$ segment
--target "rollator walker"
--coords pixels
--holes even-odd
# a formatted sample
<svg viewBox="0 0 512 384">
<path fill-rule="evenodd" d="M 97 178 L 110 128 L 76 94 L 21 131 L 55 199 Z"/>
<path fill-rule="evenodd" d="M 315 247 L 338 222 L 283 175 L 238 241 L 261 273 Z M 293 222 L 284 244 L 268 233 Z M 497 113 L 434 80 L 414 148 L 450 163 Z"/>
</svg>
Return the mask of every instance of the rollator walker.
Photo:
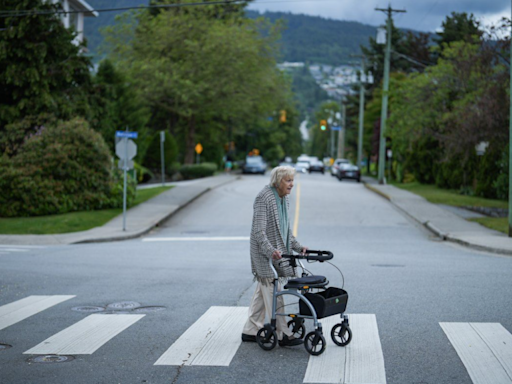
<svg viewBox="0 0 512 384">
<path fill-rule="evenodd" d="M 304 339 L 304 345 L 307 352 L 312 355 L 320 355 L 325 351 L 326 341 L 323 335 L 322 324 L 317 320 L 340 313 L 340 323 L 335 324 L 331 330 L 331 337 L 334 343 L 339 346 L 345 346 L 349 344 L 352 338 L 352 332 L 349 326 L 348 316 L 344 314 L 347 305 L 348 295 L 342 288 L 328 287 L 329 282 L 325 276 L 313 275 L 305 268 L 301 260 L 305 260 L 309 262 L 323 262 L 333 259 L 333 254 L 329 251 L 321 251 L 309 250 L 303 255 L 283 254 L 281 263 L 287 263 L 294 268 L 299 267 L 302 271 L 302 277 L 289 280 L 282 291 L 278 291 L 278 275 L 270 259 L 270 266 L 274 274 L 274 281 L 272 311 L 272 316 L 269 323 L 265 324 L 257 333 L 256 340 L 259 346 L 265 350 L 271 350 L 277 345 L 276 316 L 287 316 L 292 319 L 286 323 L 296 338 Z M 276 312 L 282 308 L 276 308 L 278 296 L 291 295 L 299 298 L 299 313 L 288 314 L 283 312 Z M 314 330 L 305 335 L 306 329 L 304 319 L 313 319 Z M 338 270 L 343 278 L 343 274 L 333 264 L 329 263 Z"/>
</svg>

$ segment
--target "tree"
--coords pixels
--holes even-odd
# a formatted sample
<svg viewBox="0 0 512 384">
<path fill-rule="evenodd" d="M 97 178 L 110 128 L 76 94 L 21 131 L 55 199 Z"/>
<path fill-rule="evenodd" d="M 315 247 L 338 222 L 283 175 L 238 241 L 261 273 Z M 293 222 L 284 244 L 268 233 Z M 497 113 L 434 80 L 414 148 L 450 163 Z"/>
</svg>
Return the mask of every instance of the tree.
<svg viewBox="0 0 512 384">
<path fill-rule="evenodd" d="M 218 129 L 227 126 L 234 132 L 244 132 L 248 123 L 271 113 L 286 96 L 288 88 L 284 87 L 275 64 L 276 42 L 279 29 L 261 20 L 253 21 L 233 16 L 229 13 L 216 12 L 204 7 L 200 9 L 185 8 L 161 11 L 156 13 L 140 12 L 132 15 L 132 20 L 138 21 L 136 28 L 128 22 L 107 30 L 107 39 L 114 49 L 112 55 L 121 67 L 127 70 L 149 104 L 160 125 L 168 126 L 184 143 L 184 163 L 194 162 L 194 148 L 199 136 L 208 136 L 210 129 L 226 135 L 227 129 Z"/>
<path fill-rule="evenodd" d="M 437 33 L 438 37 L 433 40 L 442 48 L 446 45 L 448 45 L 453 42 L 459 41 L 472 42 L 476 36 L 479 40 L 483 36 L 483 32 L 480 28 L 480 22 L 474 18 L 472 13 L 468 15 L 466 12 L 459 13 L 457 12 L 452 12 L 451 16 L 447 16 L 445 20 L 442 24 L 442 31 Z"/>
<path fill-rule="evenodd" d="M 33 14 L 21 17 L 0 17 L 0 74 L 0 130 L 5 131 L 0 140 L 0 153 L 7 153 L 12 157 L 27 135 L 37 130 L 35 122 L 42 123 L 50 121 L 54 117 L 61 119 L 68 119 L 75 115 L 86 116 L 89 112 L 87 97 L 90 83 L 90 60 L 79 53 L 83 47 L 73 43 L 75 32 L 64 27 L 58 15 L 54 14 L 37 15 Z M 61 6 L 48 1 L 36 0 L 7 0 L 2 3 L 2 12 L 22 10 L 51 11 L 62 10 Z M 24 124 L 13 124 L 24 118 Z"/>
</svg>

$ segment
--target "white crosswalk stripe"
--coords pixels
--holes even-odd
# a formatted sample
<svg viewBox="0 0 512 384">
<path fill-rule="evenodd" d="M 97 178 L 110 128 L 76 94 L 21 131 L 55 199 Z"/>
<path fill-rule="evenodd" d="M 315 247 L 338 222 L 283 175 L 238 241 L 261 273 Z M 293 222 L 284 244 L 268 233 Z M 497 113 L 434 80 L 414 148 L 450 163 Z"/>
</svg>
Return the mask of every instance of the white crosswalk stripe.
<svg viewBox="0 0 512 384">
<path fill-rule="evenodd" d="M 44 296 L 34 295 L 0 307 L 0 330 L 12 325 L 38 313 L 60 303 L 75 297 L 72 295 L 62 295 Z"/>
<path fill-rule="evenodd" d="M 326 340 L 326 349 L 321 356 L 310 356 L 303 383 L 339 383 L 362 384 L 386 384 L 384 361 L 375 314 L 349 314 L 350 327 L 353 333 L 353 337 L 351 343 L 344 347 L 337 346 L 331 339 L 330 334 L 332 327 L 341 321 L 339 315 L 321 319 L 324 336 Z"/>
<path fill-rule="evenodd" d="M 457 323 L 441 322 L 440 325 L 465 366 L 474 384 L 512 384 L 512 336 L 500 323 Z"/>
<path fill-rule="evenodd" d="M 26 354 L 44 354 L 69 355 L 92 354 L 98 349 L 114 337 L 144 317 L 146 315 L 140 314 L 93 314 L 80 321 L 49 338 L 36 346 L 23 353 Z"/>
<path fill-rule="evenodd" d="M 241 335 L 244 324 L 247 319 L 248 307 L 210 307 L 210 309 L 200 318 L 158 359 L 154 365 L 197 365 L 220 366 L 228 366 L 236 353 L 241 343 Z"/>
<path fill-rule="evenodd" d="M 8 245 L 0 245 L 0 255 L 12 254 L 16 254 L 28 252 L 34 250 L 40 249 L 44 249 L 46 247 L 42 246 L 30 246 Z"/>
</svg>

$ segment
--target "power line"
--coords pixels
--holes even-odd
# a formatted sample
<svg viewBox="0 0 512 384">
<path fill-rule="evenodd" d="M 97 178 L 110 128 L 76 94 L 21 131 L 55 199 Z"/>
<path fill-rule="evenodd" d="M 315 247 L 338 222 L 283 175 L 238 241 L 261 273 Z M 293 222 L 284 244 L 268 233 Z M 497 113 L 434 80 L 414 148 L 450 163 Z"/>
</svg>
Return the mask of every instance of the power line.
<svg viewBox="0 0 512 384">
<path fill-rule="evenodd" d="M 89 11 L 93 12 L 112 12 L 119 11 L 151 9 L 166 8 L 176 8 L 193 6 L 214 5 L 244 4 L 248 2 L 247 0 L 222 0 L 220 1 L 216 1 L 188 3 L 182 3 L 166 4 L 142 6 L 137 6 L 113 8 L 93 9 Z M 29 10 L 5 10 L 0 12 L 0 18 L 15 17 L 20 17 L 36 15 L 72 14 L 85 12 L 82 10 L 67 10 L 69 11 L 61 10 L 43 11 Z M 289 3 L 304 2 L 311 2 L 312 0 L 275 0 L 273 1 L 258 1 L 257 4 Z M 315 1 L 337 1 L 339 0 L 313 0 Z"/>
</svg>

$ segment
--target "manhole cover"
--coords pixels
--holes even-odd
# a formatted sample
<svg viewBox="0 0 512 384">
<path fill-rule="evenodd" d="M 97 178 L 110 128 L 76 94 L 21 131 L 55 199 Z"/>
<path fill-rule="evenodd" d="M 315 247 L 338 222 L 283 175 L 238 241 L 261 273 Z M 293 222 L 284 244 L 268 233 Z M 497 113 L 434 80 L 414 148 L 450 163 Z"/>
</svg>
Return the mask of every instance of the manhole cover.
<svg viewBox="0 0 512 384">
<path fill-rule="evenodd" d="M 28 362 L 37 363 L 57 363 L 68 362 L 74 360 L 74 357 L 69 355 L 41 355 L 43 356 L 38 356 L 27 359 Z"/>
<path fill-rule="evenodd" d="M 144 307 L 140 307 L 136 308 L 131 312 L 139 313 L 154 312 L 161 311 L 166 309 L 166 307 L 160 306 L 148 306 Z"/>
<path fill-rule="evenodd" d="M 73 307 L 72 310 L 74 311 L 92 313 L 105 311 L 105 307 L 91 306 L 80 306 L 78 307 Z"/>
<path fill-rule="evenodd" d="M 393 264 L 372 264 L 373 267 L 388 267 L 392 268 L 401 267 L 405 267 L 405 265 Z"/>
<path fill-rule="evenodd" d="M 120 302 L 109 304 L 107 305 L 107 309 L 116 309 L 123 310 L 136 308 L 141 306 L 141 304 L 137 302 L 131 301 L 122 301 L 124 302 Z"/>
<path fill-rule="evenodd" d="M 8 344 L 1 344 L 0 342 L 0 350 L 3 350 L 11 348 L 12 346 Z"/>
</svg>

